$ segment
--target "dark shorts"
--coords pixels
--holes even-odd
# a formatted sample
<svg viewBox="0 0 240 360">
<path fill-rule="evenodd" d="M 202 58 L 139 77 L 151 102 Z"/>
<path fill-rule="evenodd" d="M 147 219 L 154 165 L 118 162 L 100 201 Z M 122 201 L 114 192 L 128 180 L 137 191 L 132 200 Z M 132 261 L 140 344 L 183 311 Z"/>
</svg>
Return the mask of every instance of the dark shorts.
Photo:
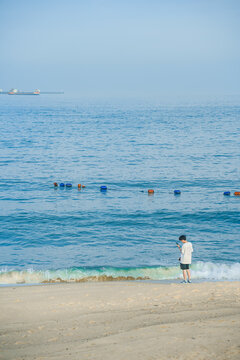
<svg viewBox="0 0 240 360">
<path fill-rule="evenodd" d="M 183 270 L 188 270 L 190 266 L 189 264 L 184 264 L 180 263 L 180 268 Z"/>
</svg>

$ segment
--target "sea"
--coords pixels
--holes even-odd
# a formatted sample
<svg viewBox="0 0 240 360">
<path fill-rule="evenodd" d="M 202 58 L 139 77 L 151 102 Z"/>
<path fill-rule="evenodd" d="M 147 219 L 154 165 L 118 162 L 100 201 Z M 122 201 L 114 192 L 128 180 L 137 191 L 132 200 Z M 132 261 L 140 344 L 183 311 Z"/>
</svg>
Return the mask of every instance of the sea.
<svg viewBox="0 0 240 360">
<path fill-rule="evenodd" d="M 178 238 L 184 234 L 193 245 L 192 274 L 193 281 L 240 280 L 240 197 L 233 194 L 240 191 L 240 98 L 220 100 L 173 101 L 132 99 L 86 99 L 64 95 L 43 95 L 37 96 L 18 96 L 0 95 L 0 284 L 4 286 L 11 284 L 35 284 L 61 282 L 104 281 L 121 280 L 180 281 Z M 174 190 L 180 190 L 180 194 L 175 195 Z M 155 190 L 152 194 L 147 193 L 149 189 Z M 67 183 L 73 186 L 59 186 Z M 223 195 L 228 190 L 231 195 Z"/>
</svg>

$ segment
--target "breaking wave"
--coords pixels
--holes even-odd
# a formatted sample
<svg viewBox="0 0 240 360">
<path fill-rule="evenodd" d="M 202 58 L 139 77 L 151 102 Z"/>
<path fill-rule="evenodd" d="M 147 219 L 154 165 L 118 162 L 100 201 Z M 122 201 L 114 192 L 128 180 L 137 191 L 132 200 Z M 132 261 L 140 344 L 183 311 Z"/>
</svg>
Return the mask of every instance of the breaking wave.
<svg viewBox="0 0 240 360">
<path fill-rule="evenodd" d="M 170 280 L 179 279 L 181 276 L 181 271 L 178 266 L 167 267 L 159 266 L 153 266 L 149 267 L 123 268 L 108 267 L 86 268 L 81 267 L 53 270 L 37 270 L 29 269 L 20 271 L 16 270 L 2 269 L 0 272 L 0 285 L 15 284 L 29 284 L 82 282 L 94 281 L 98 282 L 105 281 L 155 280 Z M 193 279 L 214 280 L 240 280 L 240 263 L 228 264 L 205 262 L 196 262 L 191 269 Z"/>
</svg>

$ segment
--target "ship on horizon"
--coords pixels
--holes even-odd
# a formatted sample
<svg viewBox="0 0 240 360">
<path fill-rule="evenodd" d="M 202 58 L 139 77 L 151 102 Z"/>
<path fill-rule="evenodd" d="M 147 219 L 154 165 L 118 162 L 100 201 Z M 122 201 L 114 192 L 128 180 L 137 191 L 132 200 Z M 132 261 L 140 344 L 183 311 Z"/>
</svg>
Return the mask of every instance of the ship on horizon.
<svg viewBox="0 0 240 360">
<path fill-rule="evenodd" d="M 40 91 L 41 90 L 37 89 L 33 91 L 21 91 L 17 89 L 11 89 L 8 93 L 8 95 L 40 95 Z"/>
</svg>

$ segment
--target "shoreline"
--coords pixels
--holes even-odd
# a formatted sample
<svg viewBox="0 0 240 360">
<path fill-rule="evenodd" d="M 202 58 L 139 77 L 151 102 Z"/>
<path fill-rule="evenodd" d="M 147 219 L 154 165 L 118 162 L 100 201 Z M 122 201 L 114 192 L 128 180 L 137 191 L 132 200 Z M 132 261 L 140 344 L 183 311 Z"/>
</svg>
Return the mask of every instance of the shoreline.
<svg viewBox="0 0 240 360">
<path fill-rule="evenodd" d="M 179 266 L 165 266 L 159 265 L 145 266 L 128 267 L 99 266 L 91 267 L 72 267 L 53 269 L 37 269 L 29 268 L 17 269 L 3 268 L 0 272 L 0 287 L 6 285 L 26 284 L 65 283 L 104 282 L 125 281 L 148 281 L 169 283 L 181 281 L 182 277 L 182 272 Z M 191 277 L 193 282 L 216 281 L 240 281 L 240 262 L 234 262 L 230 264 L 224 263 L 202 262 L 196 262 L 191 267 Z"/>
<path fill-rule="evenodd" d="M 142 359 L 153 360 L 178 359 L 226 359 L 237 360 L 240 355 L 239 327 L 240 321 L 240 281 L 206 282 L 188 284 L 172 283 L 161 283 L 141 281 L 118 281 L 116 282 L 96 282 L 53 284 L 41 284 L 37 286 L 21 286 L 1 287 L 0 292 L 0 306 L 2 310 L 0 317 L 0 359 L 8 360 L 13 359 L 24 360 L 37 359 L 41 360 L 54 359 L 90 359 L 103 360 Z"/>
<path fill-rule="evenodd" d="M 103 283 L 138 283 L 163 284 L 161 285 L 168 284 L 181 284 L 182 280 L 183 279 L 158 280 L 146 279 L 136 280 L 138 279 L 132 280 L 123 280 L 113 279 L 115 280 L 110 280 L 102 281 L 104 280 L 82 281 L 84 282 L 78 281 L 52 281 L 40 283 L 18 283 L 0 284 L 0 289 L 2 288 L 21 287 L 44 286 L 71 284 L 84 284 L 88 283 L 92 284 Z M 194 279 L 189 286 L 193 284 L 210 283 L 227 283 L 238 282 L 238 280 L 232 280 L 228 279 L 224 280 L 212 279 L 208 279 L 202 278 L 204 279 Z"/>
</svg>

